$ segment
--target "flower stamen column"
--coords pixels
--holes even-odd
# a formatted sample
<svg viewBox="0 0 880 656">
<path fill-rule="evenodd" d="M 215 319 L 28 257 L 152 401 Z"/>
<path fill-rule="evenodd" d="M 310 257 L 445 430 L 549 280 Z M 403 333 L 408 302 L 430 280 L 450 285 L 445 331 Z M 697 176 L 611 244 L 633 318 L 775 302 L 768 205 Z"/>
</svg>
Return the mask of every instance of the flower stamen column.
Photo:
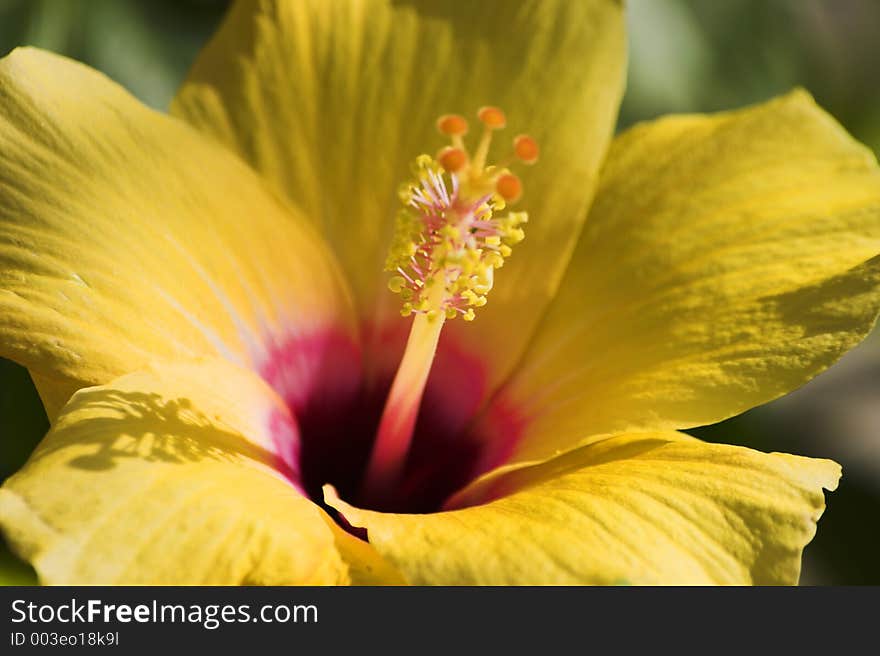
<svg viewBox="0 0 880 656">
<path fill-rule="evenodd" d="M 412 441 L 418 412 L 444 322 L 460 316 L 467 322 L 475 319 L 475 309 L 483 306 L 494 282 L 494 270 L 500 268 L 511 253 L 511 247 L 525 237 L 521 226 L 528 220 L 524 212 L 499 213 L 522 194 L 522 183 L 504 164 L 485 165 L 493 131 L 504 128 L 506 121 L 502 110 L 486 106 L 477 113 L 484 127 L 475 157 L 471 157 L 462 141 L 469 125 L 458 115 L 445 115 L 437 121 L 438 130 L 451 138 L 452 145 L 441 150 L 435 158 L 423 154 L 415 161 L 415 180 L 404 185 L 400 193 L 404 207 L 398 214 L 386 270 L 394 272 L 388 287 L 403 298 L 402 316 L 415 315 L 406 348 L 388 396 L 362 486 L 362 496 L 372 504 L 382 504 L 400 482 Z M 512 154 L 505 162 L 517 159 L 530 165 L 538 159 L 537 143 L 527 135 L 516 137 Z"/>
</svg>

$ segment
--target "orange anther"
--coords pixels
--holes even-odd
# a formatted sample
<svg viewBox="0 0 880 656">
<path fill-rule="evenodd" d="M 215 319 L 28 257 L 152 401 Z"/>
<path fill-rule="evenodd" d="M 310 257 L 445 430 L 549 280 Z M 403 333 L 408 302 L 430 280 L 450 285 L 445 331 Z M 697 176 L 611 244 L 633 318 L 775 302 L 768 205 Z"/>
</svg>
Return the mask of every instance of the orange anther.
<svg viewBox="0 0 880 656">
<path fill-rule="evenodd" d="M 517 158 L 527 164 L 533 164 L 538 160 L 539 154 L 539 148 L 537 142 L 532 138 L 527 135 L 518 135 L 514 141 L 514 151 Z"/>
<path fill-rule="evenodd" d="M 488 128 L 493 130 L 505 128 L 506 124 L 506 117 L 503 111 L 496 107 L 487 106 L 482 108 L 478 111 L 478 119 Z"/>
<path fill-rule="evenodd" d="M 522 184 L 519 178 L 515 175 L 507 173 L 499 176 L 496 182 L 496 191 L 506 202 L 515 202 L 522 194 Z"/>
<path fill-rule="evenodd" d="M 468 164 L 468 156 L 462 149 L 453 147 L 446 147 L 438 155 L 437 159 L 441 166 L 449 173 L 454 173 L 463 169 Z"/>
<path fill-rule="evenodd" d="M 463 117 L 453 114 L 448 114 L 440 117 L 437 121 L 437 129 L 443 134 L 449 136 L 461 136 L 466 134 L 468 130 L 468 123 Z"/>
</svg>

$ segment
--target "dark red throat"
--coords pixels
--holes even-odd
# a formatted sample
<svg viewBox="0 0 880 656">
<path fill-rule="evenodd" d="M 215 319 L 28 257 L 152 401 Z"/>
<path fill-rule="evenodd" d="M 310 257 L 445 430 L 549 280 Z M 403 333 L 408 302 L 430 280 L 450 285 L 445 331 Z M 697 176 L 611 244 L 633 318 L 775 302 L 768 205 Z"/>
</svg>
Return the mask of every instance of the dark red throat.
<svg viewBox="0 0 880 656">
<path fill-rule="evenodd" d="M 522 424 L 508 412 L 485 412 L 488 393 L 485 363 L 460 348 L 451 335 L 442 335 L 418 415 L 413 441 L 400 481 L 389 498 L 379 501 L 362 498 L 361 485 L 391 382 L 402 353 L 408 326 L 402 321 L 400 327 L 378 333 L 363 342 L 375 345 L 366 353 L 347 337 L 331 332 L 287 340 L 275 349 L 260 373 L 288 404 L 299 425 L 300 439 L 297 467 L 301 485 L 312 499 L 323 506 L 322 486 L 332 484 L 342 498 L 354 505 L 390 512 L 427 513 L 441 510 L 452 494 L 483 473 L 503 463 L 520 436 Z"/>
</svg>

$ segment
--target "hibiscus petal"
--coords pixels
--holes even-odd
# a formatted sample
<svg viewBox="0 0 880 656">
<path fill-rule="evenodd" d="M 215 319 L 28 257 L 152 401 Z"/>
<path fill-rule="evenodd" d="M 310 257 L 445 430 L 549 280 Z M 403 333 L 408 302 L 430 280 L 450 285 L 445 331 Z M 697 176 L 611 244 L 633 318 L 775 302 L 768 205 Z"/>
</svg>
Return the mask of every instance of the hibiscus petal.
<svg viewBox="0 0 880 656">
<path fill-rule="evenodd" d="M 351 545 L 355 538 L 343 535 L 323 512 L 296 489 L 296 471 L 286 460 L 288 450 L 295 447 L 296 429 L 284 403 L 255 375 L 222 361 L 205 361 L 195 364 L 153 365 L 147 370 L 125 376 L 106 386 L 83 389 L 75 394 L 26 466 L 0 488 L 0 524 L 14 550 L 33 564 L 44 584 L 320 584 L 400 578 L 367 544 Z"/>
<path fill-rule="evenodd" d="M 504 398 L 530 424 L 513 460 L 539 459 L 573 447 L 596 434 L 691 427 L 721 420 L 790 392 L 832 364 L 870 331 L 880 305 L 880 258 L 870 259 L 880 253 L 880 174 L 873 154 L 855 142 L 802 91 L 753 108 L 719 115 L 670 117 L 635 127 L 617 139 L 611 149 L 594 206 L 561 290 Z"/>
<path fill-rule="evenodd" d="M 351 586 L 394 586 L 405 585 L 406 581 L 401 572 L 394 567 L 385 559 L 369 544 L 347 532 L 328 519 L 328 524 L 333 532 L 336 540 L 336 547 L 347 565 Z"/>
<path fill-rule="evenodd" d="M 502 477 L 481 492 L 503 497 L 482 505 L 428 515 L 394 515 L 356 509 L 340 501 L 329 488 L 327 498 L 353 524 L 367 529 L 370 543 L 400 569 L 412 584 L 793 584 L 798 581 L 802 549 L 812 538 L 825 505 L 822 488 L 834 490 L 841 472 L 837 463 L 782 454 L 766 454 L 739 447 L 704 443 L 677 433 L 618 435 L 552 460 Z"/>
<path fill-rule="evenodd" d="M 471 118 L 481 105 L 503 106 L 512 130 L 531 133 L 542 146 L 539 165 L 521 171 L 526 193 L 520 205 L 533 217 L 526 239 L 498 277 L 487 307 L 480 310 L 480 319 L 461 333 L 464 338 L 495 359 L 492 375 L 498 377 L 513 364 L 560 279 L 594 191 L 599 164 L 611 137 L 623 86 L 625 51 L 622 5 L 618 0 L 490 0 L 453 2 L 369 0 L 253 1 L 238 2 L 197 62 L 171 109 L 237 152 L 306 211 L 338 252 L 366 320 L 382 316 L 400 322 L 396 297 L 387 292 L 382 270 L 399 201 L 396 190 L 411 175 L 410 164 L 420 152 L 434 153 L 445 143 L 434 127 L 437 116 L 454 111 Z M 508 154 L 513 132 L 492 149 L 498 157 Z"/>
<path fill-rule="evenodd" d="M 29 367 L 51 410 L 57 410 L 73 390 L 87 383 L 102 383 L 144 364 L 149 358 L 221 355 L 244 365 L 261 359 L 267 336 L 286 331 L 300 334 L 351 321 L 348 295 L 331 254 L 307 222 L 275 196 L 245 164 L 180 121 L 149 110 L 101 74 L 69 60 L 39 50 L 18 49 L 0 62 L 0 316 L 0 353 Z"/>
</svg>

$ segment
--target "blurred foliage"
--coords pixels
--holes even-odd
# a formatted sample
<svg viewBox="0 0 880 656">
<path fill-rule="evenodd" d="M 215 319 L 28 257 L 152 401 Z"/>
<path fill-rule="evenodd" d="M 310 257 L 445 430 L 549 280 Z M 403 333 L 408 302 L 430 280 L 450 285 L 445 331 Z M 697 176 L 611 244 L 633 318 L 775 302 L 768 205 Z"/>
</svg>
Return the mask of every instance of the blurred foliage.
<svg viewBox="0 0 880 656">
<path fill-rule="evenodd" d="M 621 116 L 620 127 L 667 113 L 717 111 L 757 102 L 802 85 L 861 141 L 880 152 L 880 2 L 876 0 L 629 0 L 630 78 Z M 703 439 L 835 459 L 844 464 L 844 478 L 838 491 L 828 497 L 828 506 L 817 537 L 805 554 L 804 583 L 880 583 L 880 411 L 855 424 L 868 407 L 880 407 L 880 360 L 876 338 L 800 392 L 720 424 L 691 431 Z M 62 53 L 100 69 L 153 107 L 165 108 L 197 52 L 216 27 L 227 4 L 226 0 L 0 0 L 0 55 L 18 45 L 35 45 Z M 11 363 L 0 360 L 0 480 L 17 469 L 46 430 L 46 418 L 26 371 Z M 33 574 L 0 548 L 0 582 L 27 583 Z M 865 452 L 878 454 L 877 458 L 863 458 Z"/>
<path fill-rule="evenodd" d="M 95 67 L 122 84 L 146 103 L 158 108 L 165 108 L 200 47 L 212 34 L 228 2 L 223 0 L 0 0 L 0 53 L 19 45 L 33 45 L 66 55 Z"/>
<path fill-rule="evenodd" d="M 862 141 L 880 152 L 880 3 L 876 0 L 628 0 L 631 62 L 629 84 L 621 115 L 622 125 L 672 112 L 718 111 L 758 102 L 800 85 L 810 91 L 822 105 Z"/>
<path fill-rule="evenodd" d="M 41 403 L 34 389 L 27 371 L 7 360 L 0 359 L 0 433 L 0 481 L 4 480 L 22 466 L 33 448 L 48 428 L 48 422 Z M 19 561 L 6 549 L 2 539 L 0 539 L 0 585 L 20 585 L 31 584 L 34 578 L 30 568 Z"/>
</svg>

